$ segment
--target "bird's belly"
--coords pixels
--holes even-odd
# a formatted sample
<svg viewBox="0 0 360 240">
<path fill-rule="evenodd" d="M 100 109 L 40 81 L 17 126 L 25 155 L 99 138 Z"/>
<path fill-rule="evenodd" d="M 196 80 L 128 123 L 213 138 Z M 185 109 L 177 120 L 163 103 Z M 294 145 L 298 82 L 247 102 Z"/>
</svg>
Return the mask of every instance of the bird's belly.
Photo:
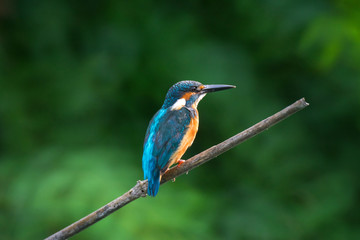
<svg viewBox="0 0 360 240">
<path fill-rule="evenodd" d="M 174 164 L 177 163 L 186 151 L 192 144 L 195 138 L 196 134 L 198 130 L 199 121 L 197 116 L 193 118 L 192 118 L 189 125 L 188 129 L 183 138 L 179 146 L 175 152 L 174 152 L 170 158 L 169 163 L 170 161 L 169 167 Z"/>
</svg>

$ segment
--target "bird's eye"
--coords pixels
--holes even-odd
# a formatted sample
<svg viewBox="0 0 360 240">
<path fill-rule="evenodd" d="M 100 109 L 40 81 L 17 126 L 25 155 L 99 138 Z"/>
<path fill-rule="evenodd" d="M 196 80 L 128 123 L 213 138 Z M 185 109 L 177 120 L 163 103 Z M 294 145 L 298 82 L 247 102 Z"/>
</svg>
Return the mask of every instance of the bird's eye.
<svg viewBox="0 0 360 240">
<path fill-rule="evenodd" d="M 198 91 L 198 88 L 196 86 L 192 86 L 191 89 L 193 91 Z"/>
</svg>

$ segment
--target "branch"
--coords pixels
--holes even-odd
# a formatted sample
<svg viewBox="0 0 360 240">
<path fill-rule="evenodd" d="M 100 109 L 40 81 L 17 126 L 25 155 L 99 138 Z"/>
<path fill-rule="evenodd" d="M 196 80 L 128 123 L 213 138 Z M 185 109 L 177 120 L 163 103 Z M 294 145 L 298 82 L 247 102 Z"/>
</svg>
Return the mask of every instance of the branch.
<svg viewBox="0 0 360 240">
<path fill-rule="evenodd" d="M 161 181 L 162 184 L 183 174 L 201 165 L 225 152 L 248 139 L 276 124 L 282 120 L 303 109 L 309 105 L 304 98 L 302 98 L 284 109 L 247 129 L 228 139 L 190 158 L 178 167 L 173 167 L 164 174 Z M 141 197 L 146 197 L 147 187 L 148 184 L 146 179 L 142 181 L 138 180 L 136 185 L 127 192 L 94 212 L 52 235 L 45 239 L 48 240 L 66 239 L 76 234 L 100 220 L 106 217 L 115 211 L 121 208 L 127 204 Z"/>
</svg>

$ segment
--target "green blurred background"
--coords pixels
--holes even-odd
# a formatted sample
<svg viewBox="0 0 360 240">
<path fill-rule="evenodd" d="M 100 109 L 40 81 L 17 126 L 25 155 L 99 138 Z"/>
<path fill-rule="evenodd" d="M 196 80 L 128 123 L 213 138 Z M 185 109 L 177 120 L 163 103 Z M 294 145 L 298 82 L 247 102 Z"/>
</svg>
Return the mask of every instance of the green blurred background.
<svg viewBox="0 0 360 240">
<path fill-rule="evenodd" d="M 220 83 L 237 85 L 236 89 L 209 95 L 199 104 L 201 122 L 197 138 L 186 154 L 185 159 L 235 134 L 303 97 L 310 103 L 309 107 L 267 131 L 171 183 L 162 186 L 157 197 L 139 199 L 74 237 L 82 239 L 360 239 L 360 165 L 359 161 L 360 103 L 360 4 L 358 0 L 312 0 L 166 1 L 120 1 L 9 0 L 0 2 L 0 239 L 41 239 L 61 229 L 124 193 L 143 176 L 141 167 L 142 145 L 147 125 L 152 116 L 161 106 L 168 88 L 177 81 L 191 79 L 207 84 Z"/>
</svg>

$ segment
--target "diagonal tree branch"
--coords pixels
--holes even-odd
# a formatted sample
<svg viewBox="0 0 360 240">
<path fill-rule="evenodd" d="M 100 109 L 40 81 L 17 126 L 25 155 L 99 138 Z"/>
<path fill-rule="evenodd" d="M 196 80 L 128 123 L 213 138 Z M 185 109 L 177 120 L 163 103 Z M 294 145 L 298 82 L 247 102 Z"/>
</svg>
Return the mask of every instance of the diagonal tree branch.
<svg viewBox="0 0 360 240">
<path fill-rule="evenodd" d="M 180 166 L 172 168 L 163 175 L 161 182 L 162 184 L 187 172 L 201 165 L 225 152 L 252 137 L 274 125 L 286 118 L 308 106 L 309 104 L 302 98 L 286 108 L 232 137 L 192 157 Z M 127 192 L 94 212 L 52 235 L 45 239 L 47 240 L 66 239 L 76 234 L 100 220 L 104 218 L 125 205 L 141 197 L 146 197 L 147 185 L 147 180 L 140 181 L 140 179 L 136 185 Z"/>
</svg>

